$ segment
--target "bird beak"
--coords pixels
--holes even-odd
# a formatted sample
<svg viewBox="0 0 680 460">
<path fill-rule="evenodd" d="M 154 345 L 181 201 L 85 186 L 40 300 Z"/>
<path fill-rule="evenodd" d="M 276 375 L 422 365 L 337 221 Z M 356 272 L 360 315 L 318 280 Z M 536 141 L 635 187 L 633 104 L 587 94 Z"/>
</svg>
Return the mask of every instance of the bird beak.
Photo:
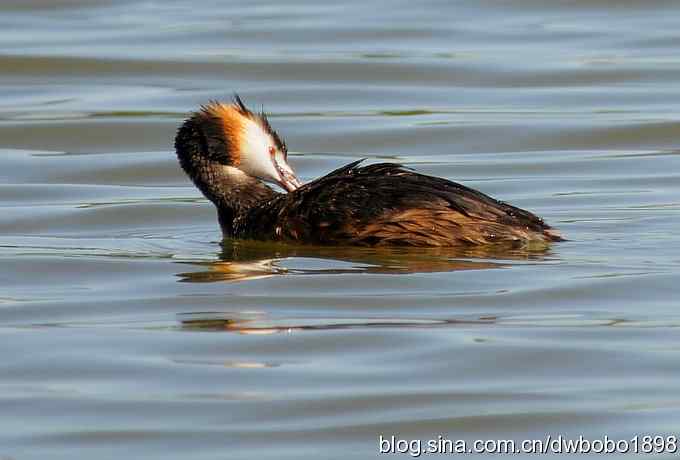
<svg viewBox="0 0 680 460">
<path fill-rule="evenodd" d="M 282 173 L 282 178 L 279 183 L 281 186 L 289 192 L 291 192 L 302 186 L 302 182 L 298 179 L 294 173 Z"/>
<path fill-rule="evenodd" d="M 286 163 L 280 164 L 277 162 L 275 162 L 275 166 L 279 176 L 278 184 L 287 191 L 291 192 L 302 186 L 303 184 L 297 177 L 295 173 L 290 166 Z"/>
</svg>

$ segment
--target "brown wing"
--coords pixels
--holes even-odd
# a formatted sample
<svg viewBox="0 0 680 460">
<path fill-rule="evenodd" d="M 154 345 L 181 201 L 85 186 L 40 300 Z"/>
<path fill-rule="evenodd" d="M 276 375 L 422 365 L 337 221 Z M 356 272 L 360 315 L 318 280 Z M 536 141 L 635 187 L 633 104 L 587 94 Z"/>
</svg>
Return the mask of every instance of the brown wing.
<svg viewBox="0 0 680 460">
<path fill-rule="evenodd" d="M 308 243 L 331 244 L 438 246 L 450 246 L 507 242 L 545 241 L 559 239 L 559 234 L 533 214 L 496 200 L 484 194 L 448 180 L 419 174 L 392 163 L 383 163 L 360 167 L 358 161 L 345 166 L 286 195 L 281 196 L 249 217 L 249 221 L 257 220 L 262 225 L 272 225 L 269 236 L 275 239 L 290 239 Z"/>
</svg>

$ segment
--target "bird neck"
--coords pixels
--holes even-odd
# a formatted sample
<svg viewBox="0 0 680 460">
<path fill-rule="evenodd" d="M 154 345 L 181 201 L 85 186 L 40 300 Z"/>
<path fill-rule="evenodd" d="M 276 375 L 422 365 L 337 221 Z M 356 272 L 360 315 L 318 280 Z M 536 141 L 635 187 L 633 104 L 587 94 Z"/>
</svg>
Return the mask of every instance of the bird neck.
<svg viewBox="0 0 680 460">
<path fill-rule="evenodd" d="M 175 143 L 176 152 L 181 166 L 202 194 L 216 206 L 221 227 L 225 236 L 233 236 L 234 230 L 234 220 L 255 206 L 273 198 L 278 194 L 258 179 L 248 175 L 233 166 L 229 166 L 217 160 L 225 156 L 220 152 L 210 152 L 208 144 L 202 131 L 192 123 L 185 123 L 178 132 Z"/>
</svg>

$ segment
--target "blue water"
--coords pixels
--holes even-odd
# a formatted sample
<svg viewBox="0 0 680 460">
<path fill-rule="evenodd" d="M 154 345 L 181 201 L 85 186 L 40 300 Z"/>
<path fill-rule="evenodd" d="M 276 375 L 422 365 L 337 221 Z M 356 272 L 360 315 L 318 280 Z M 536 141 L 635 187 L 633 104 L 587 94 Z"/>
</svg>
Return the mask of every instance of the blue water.
<svg viewBox="0 0 680 460">
<path fill-rule="evenodd" d="M 440 435 L 456 440 L 572 438 L 632 440 L 635 435 L 680 435 L 678 309 L 680 262 L 680 86 L 678 3 L 669 1 L 347 2 L 335 5 L 312 2 L 222 2 L 51 0 L 9 0 L 0 5 L 0 435 L 0 459 L 146 458 L 181 459 L 361 459 L 379 456 L 379 436 L 426 441 Z M 360 250 L 281 247 L 239 242 L 222 245 L 214 210 L 184 176 L 171 149 L 175 130 L 189 112 L 210 99 L 229 100 L 235 90 L 253 107 L 263 106 L 291 149 L 290 161 L 305 181 L 355 159 L 399 161 L 419 171 L 452 179 L 541 215 L 569 238 L 544 252 Z"/>
</svg>

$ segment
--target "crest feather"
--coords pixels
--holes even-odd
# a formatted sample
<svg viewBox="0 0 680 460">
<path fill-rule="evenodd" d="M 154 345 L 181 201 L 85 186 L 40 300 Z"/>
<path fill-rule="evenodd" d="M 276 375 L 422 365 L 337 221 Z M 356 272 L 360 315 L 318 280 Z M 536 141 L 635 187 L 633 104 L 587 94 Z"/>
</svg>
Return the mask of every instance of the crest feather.
<svg viewBox="0 0 680 460">
<path fill-rule="evenodd" d="M 271 125 L 265 112 L 255 113 L 249 109 L 239 95 L 235 93 L 231 104 L 227 104 L 214 100 L 210 100 L 205 104 L 201 105 L 199 111 L 194 114 L 194 118 L 200 118 L 206 137 L 206 141 L 218 150 L 222 150 L 228 159 L 229 164 L 237 166 L 241 163 L 240 152 L 240 146 L 244 139 L 248 119 L 255 123 L 274 140 L 275 144 L 287 159 L 287 148 L 285 143 Z"/>
<path fill-rule="evenodd" d="M 266 132 L 273 138 L 278 148 L 283 154 L 285 159 L 287 156 L 287 147 L 284 141 L 272 127 L 268 119 L 267 113 L 263 110 L 258 114 L 252 111 L 247 107 L 241 98 L 237 93 L 234 93 L 234 106 L 244 115 L 260 125 L 263 129 Z"/>
<path fill-rule="evenodd" d="M 234 105 L 227 105 L 215 100 L 210 100 L 207 104 L 201 105 L 199 111 L 193 116 L 201 120 L 199 123 L 202 127 L 207 143 L 212 147 L 209 151 L 216 152 L 220 152 L 224 155 L 223 162 L 235 166 L 240 164 L 240 158 L 239 147 L 244 135 L 244 123 L 243 116 Z"/>
</svg>

